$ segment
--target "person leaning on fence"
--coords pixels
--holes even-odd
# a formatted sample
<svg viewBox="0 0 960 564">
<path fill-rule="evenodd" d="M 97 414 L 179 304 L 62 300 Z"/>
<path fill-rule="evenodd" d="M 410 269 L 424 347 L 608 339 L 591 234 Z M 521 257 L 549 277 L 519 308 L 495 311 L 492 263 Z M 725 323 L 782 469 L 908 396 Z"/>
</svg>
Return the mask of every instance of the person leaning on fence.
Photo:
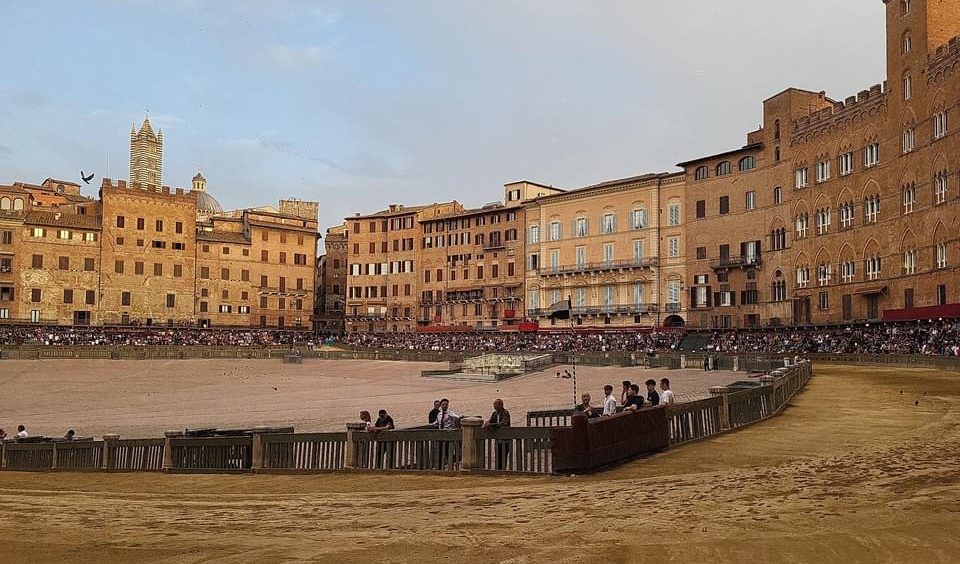
<svg viewBox="0 0 960 564">
<path fill-rule="evenodd" d="M 636 384 L 631 384 L 628 389 L 626 400 L 624 403 L 624 411 L 639 411 L 643 406 L 643 397 L 639 395 L 639 386 Z"/>
<path fill-rule="evenodd" d="M 377 440 L 377 448 L 378 460 L 376 461 L 377 465 L 387 469 L 392 468 L 393 450 L 393 442 Z M 395 429 L 395 425 L 393 419 L 384 408 L 378 411 L 378 418 L 372 426 L 368 423 L 368 432 L 377 433 L 384 431 L 389 431 Z"/>
<path fill-rule="evenodd" d="M 626 400 L 629 394 L 629 390 L 632 383 L 628 380 L 624 380 L 622 383 L 621 399 L 620 400 L 621 405 L 626 405 Z"/>
<path fill-rule="evenodd" d="M 616 414 L 617 410 L 617 401 L 613 394 L 613 386 L 609 385 L 604 385 L 604 399 L 602 416 L 610 416 Z"/>
<path fill-rule="evenodd" d="M 508 428 L 512 425 L 509 411 L 505 409 L 502 399 L 497 398 L 493 403 L 493 411 L 489 419 L 483 423 L 483 427 L 495 431 L 502 428 Z M 499 439 L 495 441 L 496 449 L 496 470 L 504 470 L 510 457 L 511 447 L 511 441 Z"/>
<path fill-rule="evenodd" d="M 66 433 L 63 438 L 63 440 L 69 441 L 73 441 L 76 437 L 76 433 L 74 429 L 69 429 Z"/>
<path fill-rule="evenodd" d="M 364 410 L 360 412 L 359 417 L 361 422 L 366 424 L 366 430 L 369 431 L 373 426 L 371 416 L 369 411 Z"/>
<path fill-rule="evenodd" d="M 29 436 L 24 425 L 21 424 L 17 426 L 17 432 L 16 436 L 18 439 L 21 438 L 26 438 Z"/>
<path fill-rule="evenodd" d="M 594 408 L 591 404 L 591 397 L 589 393 L 585 393 L 581 395 L 582 403 L 575 406 L 574 409 L 574 415 L 581 413 L 590 418 L 595 416 Z"/>
<path fill-rule="evenodd" d="M 660 381 L 661 392 L 660 393 L 660 403 L 667 405 L 672 405 L 676 402 L 673 391 L 670 388 L 670 383 L 669 379 L 664 377 Z"/>
<path fill-rule="evenodd" d="M 7 438 L 7 435 L 4 429 L 0 428 L 0 441 L 1 441 Z"/>
<path fill-rule="evenodd" d="M 437 415 L 439 414 L 440 410 L 441 401 L 438 399 L 433 401 L 433 409 L 429 412 L 428 417 L 428 425 L 435 425 L 437 420 Z"/>
<path fill-rule="evenodd" d="M 660 403 L 660 399 L 659 395 L 656 390 L 656 381 L 652 379 L 648 379 L 645 383 L 647 390 L 647 399 L 651 406 L 656 406 Z"/>
<path fill-rule="evenodd" d="M 454 412 L 449 410 L 449 400 L 445 398 L 441 400 L 440 407 L 440 411 L 437 417 L 437 427 L 441 430 L 453 430 L 459 427 L 460 416 Z"/>
</svg>

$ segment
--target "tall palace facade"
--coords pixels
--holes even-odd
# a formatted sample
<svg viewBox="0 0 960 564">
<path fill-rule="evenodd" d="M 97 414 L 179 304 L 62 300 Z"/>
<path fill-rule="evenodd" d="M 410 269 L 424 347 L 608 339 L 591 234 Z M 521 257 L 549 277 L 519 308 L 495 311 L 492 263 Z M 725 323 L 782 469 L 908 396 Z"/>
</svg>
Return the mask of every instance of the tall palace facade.
<svg viewBox="0 0 960 564">
<path fill-rule="evenodd" d="M 29 323 L 89 325 L 174 325 L 311 329 L 315 294 L 318 204 L 296 200 L 281 200 L 277 209 L 272 206 L 225 212 L 206 188 L 206 180 L 198 172 L 189 191 L 148 183 L 103 180 L 97 200 L 82 196 L 78 184 L 50 179 L 39 185 L 20 183 L 0 187 L 0 323 Z M 131 177 L 150 180 L 162 178 L 162 134 L 154 134 L 148 119 L 131 137 Z"/>
<path fill-rule="evenodd" d="M 702 328 L 752 327 L 960 316 L 960 236 L 960 137 L 955 123 L 960 91 L 960 3 L 955 0 L 886 0 L 888 80 L 839 101 L 824 93 L 791 88 L 763 101 L 763 126 L 747 134 L 744 146 L 680 163 L 681 172 L 646 174 L 567 191 L 527 181 L 505 185 L 504 202 L 469 211 L 457 202 L 419 206 L 394 205 L 377 213 L 347 218 L 349 243 L 325 257 L 348 267 L 342 299 L 346 331 L 442 330 L 451 328 L 514 329 L 536 322 L 540 327 L 569 326 L 549 319 L 550 307 L 569 298 L 572 308 L 571 326 L 605 328 L 675 326 Z"/>
</svg>

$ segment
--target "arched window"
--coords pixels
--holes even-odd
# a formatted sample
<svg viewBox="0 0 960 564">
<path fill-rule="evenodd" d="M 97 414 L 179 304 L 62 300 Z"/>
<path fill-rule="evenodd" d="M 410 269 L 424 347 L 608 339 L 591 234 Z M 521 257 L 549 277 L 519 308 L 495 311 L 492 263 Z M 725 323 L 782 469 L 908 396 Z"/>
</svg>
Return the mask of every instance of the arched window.
<svg viewBox="0 0 960 564">
<path fill-rule="evenodd" d="M 19 211 L 23 210 L 24 206 L 24 201 L 20 198 L 16 198 L 13 202 L 13 210 L 15 211 Z"/>
<path fill-rule="evenodd" d="M 0 198 L 0 210 L 10 210 L 11 208 L 11 199 L 8 197 L 2 197 L 4 198 Z"/>
<path fill-rule="evenodd" d="M 698 166 L 695 171 L 695 180 L 702 180 L 708 177 L 708 166 Z"/>
<path fill-rule="evenodd" d="M 905 101 L 912 99 L 912 79 L 911 75 L 907 73 L 908 74 L 904 74 L 902 83 L 903 85 L 903 98 Z"/>
<path fill-rule="evenodd" d="M 740 172 L 752 170 L 755 168 L 755 158 L 752 156 L 746 156 L 739 161 L 739 168 Z"/>
<path fill-rule="evenodd" d="M 911 0 L 901 0 L 901 15 L 906 15 L 910 13 L 911 9 Z"/>
<path fill-rule="evenodd" d="M 781 151 L 779 146 L 778 145 L 775 149 L 775 161 L 778 162 L 781 160 Z"/>
<path fill-rule="evenodd" d="M 776 302 L 783 302 L 787 300 L 786 282 L 781 271 L 777 270 L 772 283 L 772 288 L 771 301 Z"/>
<path fill-rule="evenodd" d="M 717 165 L 716 170 L 716 175 L 718 176 L 730 174 L 731 170 L 731 166 L 729 161 L 722 161 Z"/>
<path fill-rule="evenodd" d="M 902 54 L 909 54 L 912 50 L 912 37 L 910 32 L 906 32 L 903 36 L 902 41 Z"/>
<path fill-rule="evenodd" d="M 781 136 L 780 123 L 780 119 L 776 119 L 774 125 L 774 138 L 775 140 L 779 140 Z"/>
</svg>

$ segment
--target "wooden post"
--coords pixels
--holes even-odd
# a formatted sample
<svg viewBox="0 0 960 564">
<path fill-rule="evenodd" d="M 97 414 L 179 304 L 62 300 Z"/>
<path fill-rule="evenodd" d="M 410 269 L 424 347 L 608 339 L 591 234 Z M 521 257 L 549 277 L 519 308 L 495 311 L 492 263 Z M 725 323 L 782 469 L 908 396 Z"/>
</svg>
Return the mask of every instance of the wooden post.
<svg viewBox="0 0 960 564">
<path fill-rule="evenodd" d="M 271 430 L 270 428 L 265 426 L 256 426 L 252 428 L 252 455 L 251 470 L 255 473 L 264 468 L 264 457 L 265 451 L 263 441 L 263 435 Z"/>
<path fill-rule="evenodd" d="M 681 355 L 680 358 L 680 368 L 682 369 L 686 369 L 687 367 L 687 360 L 686 355 Z"/>
<path fill-rule="evenodd" d="M 356 468 L 358 456 L 358 450 L 356 442 L 354 440 L 354 434 L 360 432 L 365 432 L 366 427 L 366 423 L 360 422 L 352 422 L 346 424 L 346 436 L 344 467 L 352 469 Z"/>
<path fill-rule="evenodd" d="M 466 472 L 474 471 L 481 468 L 479 452 L 477 447 L 476 432 L 483 424 L 483 420 L 481 417 L 471 416 L 462 418 L 460 422 L 462 433 L 462 448 L 461 471 Z"/>
<path fill-rule="evenodd" d="M 112 470 L 116 465 L 116 454 L 118 443 L 120 436 L 117 434 L 106 434 L 102 436 L 103 442 L 103 449 L 101 465 L 101 469 L 105 471 Z"/>
<path fill-rule="evenodd" d="M 58 456 L 57 443 L 55 440 L 52 444 L 52 452 L 51 463 L 50 470 L 57 470 Z"/>
<path fill-rule="evenodd" d="M 163 459 L 162 470 L 165 472 L 170 472 L 174 467 L 174 460 L 172 444 L 172 438 L 182 437 L 185 434 L 181 431 L 167 431 L 163 434 L 165 438 L 164 443 Z"/>
<path fill-rule="evenodd" d="M 7 441 L 3 439 L 0 443 L 0 468 L 7 468 L 7 458 L 6 445 Z"/>
<path fill-rule="evenodd" d="M 733 359 L 733 371 L 735 372 L 739 371 L 740 365 L 738 356 L 734 356 Z"/>
<path fill-rule="evenodd" d="M 713 396 L 720 396 L 723 401 L 720 413 L 720 421 L 722 429 L 730 429 L 728 394 L 730 389 L 725 386 L 714 386 L 709 389 L 709 393 Z"/>
</svg>

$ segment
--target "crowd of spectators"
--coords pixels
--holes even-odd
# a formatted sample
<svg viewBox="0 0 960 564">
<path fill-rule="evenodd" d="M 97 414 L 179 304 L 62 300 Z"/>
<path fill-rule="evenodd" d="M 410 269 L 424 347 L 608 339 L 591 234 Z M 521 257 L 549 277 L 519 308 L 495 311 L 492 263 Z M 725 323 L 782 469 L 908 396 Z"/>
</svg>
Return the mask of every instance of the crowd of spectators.
<svg viewBox="0 0 960 564">
<path fill-rule="evenodd" d="M 132 329 L 61 327 L 11 327 L 0 327 L 0 345 L 95 346 L 144 346 L 161 345 L 184 346 L 256 346 L 308 344 L 313 342 L 313 336 L 310 332 L 296 331 L 243 330 L 179 328 L 142 328 Z"/>
<path fill-rule="evenodd" d="M 960 356 L 960 320 L 942 319 L 911 322 L 871 324 L 823 328 L 769 328 L 764 330 L 715 332 L 707 345 L 707 351 L 730 354 L 752 352 L 783 353 L 797 354 L 801 353 L 852 354 L 874 355 L 883 354 L 902 354 Z"/>
<path fill-rule="evenodd" d="M 635 331 L 499 332 L 399 333 L 352 333 L 320 340 L 309 332 L 250 329 L 148 328 L 0 326 L 0 345 L 99 346 L 274 346 L 323 343 L 358 349 L 421 351 L 488 352 L 628 352 L 653 353 L 683 350 L 689 343 L 682 343 L 685 333 L 680 331 L 639 332 Z M 752 330 L 721 330 L 708 335 L 702 352 L 737 354 L 759 352 L 782 354 L 907 354 L 960 356 L 960 319 L 938 319 L 912 322 L 874 323 L 853 326 L 768 328 Z"/>
<path fill-rule="evenodd" d="M 563 351 L 567 352 L 606 351 L 652 352 L 676 349 L 684 333 L 673 331 L 667 332 L 643 333 L 632 331 L 596 333 L 579 332 L 535 333 L 506 332 L 444 333 L 349 333 L 340 339 L 340 344 L 354 348 L 429 351 L 511 352 Z"/>
</svg>

